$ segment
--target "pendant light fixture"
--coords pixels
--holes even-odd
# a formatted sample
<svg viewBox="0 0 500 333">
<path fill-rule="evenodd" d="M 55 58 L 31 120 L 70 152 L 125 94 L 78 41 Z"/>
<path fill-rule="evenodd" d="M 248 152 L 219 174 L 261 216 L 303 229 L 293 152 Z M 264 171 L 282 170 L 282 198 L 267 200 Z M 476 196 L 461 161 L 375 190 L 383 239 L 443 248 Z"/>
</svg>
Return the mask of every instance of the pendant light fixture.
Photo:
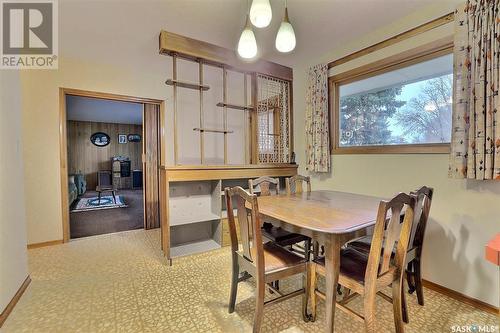
<svg viewBox="0 0 500 333">
<path fill-rule="evenodd" d="M 281 24 L 278 32 L 276 37 L 275 46 L 277 50 L 283 53 L 291 52 L 295 48 L 296 44 L 296 39 L 293 27 L 289 20 L 287 6 L 287 0 L 285 0 L 285 11 L 284 18 Z"/>
<path fill-rule="evenodd" d="M 253 0 L 250 10 L 250 19 L 253 25 L 258 28 L 262 28 L 267 27 L 270 23 L 272 19 L 272 11 L 271 6 L 269 0 Z"/>
<path fill-rule="evenodd" d="M 238 53 L 242 58 L 246 59 L 250 59 L 254 58 L 257 54 L 258 50 L 255 36 L 250 23 L 249 15 L 247 13 L 246 23 L 239 40 L 237 49 Z"/>
</svg>

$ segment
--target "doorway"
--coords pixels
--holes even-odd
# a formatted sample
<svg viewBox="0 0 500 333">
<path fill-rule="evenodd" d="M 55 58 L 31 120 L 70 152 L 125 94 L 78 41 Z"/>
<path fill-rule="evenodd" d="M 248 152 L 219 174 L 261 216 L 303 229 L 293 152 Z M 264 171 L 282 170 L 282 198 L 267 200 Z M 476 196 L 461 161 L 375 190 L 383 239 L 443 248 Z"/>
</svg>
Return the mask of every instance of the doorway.
<svg viewBox="0 0 500 333">
<path fill-rule="evenodd" d="M 61 192 L 64 242 L 77 238 L 141 228 L 148 229 L 160 227 L 159 184 L 159 168 L 162 163 L 161 144 L 162 123 L 164 106 L 164 101 L 144 98 L 60 88 Z"/>
</svg>

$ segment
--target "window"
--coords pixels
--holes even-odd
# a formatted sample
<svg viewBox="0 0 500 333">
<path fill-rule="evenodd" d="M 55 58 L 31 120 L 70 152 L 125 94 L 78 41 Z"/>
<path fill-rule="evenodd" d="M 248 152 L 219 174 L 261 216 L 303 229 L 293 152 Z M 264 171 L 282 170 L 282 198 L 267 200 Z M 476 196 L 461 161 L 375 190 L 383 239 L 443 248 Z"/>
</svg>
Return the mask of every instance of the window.
<svg viewBox="0 0 500 333">
<path fill-rule="evenodd" d="M 397 65 L 387 66 L 373 74 L 361 75 L 354 79 L 348 78 L 335 83 L 335 119 L 333 131 L 334 150 L 340 153 L 448 153 L 451 136 L 453 69 L 453 54 L 440 52 L 438 55 L 412 60 L 405 63 L 400 61 Z"/>
</svg>

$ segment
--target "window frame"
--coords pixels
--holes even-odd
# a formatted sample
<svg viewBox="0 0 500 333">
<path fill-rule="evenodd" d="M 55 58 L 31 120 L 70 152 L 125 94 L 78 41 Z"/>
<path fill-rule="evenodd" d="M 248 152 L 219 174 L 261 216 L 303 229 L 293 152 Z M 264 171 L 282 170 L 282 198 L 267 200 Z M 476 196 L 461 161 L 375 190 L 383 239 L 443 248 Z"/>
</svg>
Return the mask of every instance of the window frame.
<svg viewBox="0 0 500 333">
<path fill-rule="evenodd" d="M 397 54 L 378 61 L 343 72 L 329 77 L 328 87 L 329 103 L 330 131 L 330 150 L 331 154 L 450 154 L 450 143 L 407 144 L 391 145 L 369 145 L 363 146 L 341 147 L 339 143 L 339 110 L 340 106 L 339 93 L 339 86 L 357 81 L 395 70 L 430 60 L 435 58 L 453 53 L 453 42 L 446 40 L 444 41 L 439 41 L 414 49 Z"/>
</svg>

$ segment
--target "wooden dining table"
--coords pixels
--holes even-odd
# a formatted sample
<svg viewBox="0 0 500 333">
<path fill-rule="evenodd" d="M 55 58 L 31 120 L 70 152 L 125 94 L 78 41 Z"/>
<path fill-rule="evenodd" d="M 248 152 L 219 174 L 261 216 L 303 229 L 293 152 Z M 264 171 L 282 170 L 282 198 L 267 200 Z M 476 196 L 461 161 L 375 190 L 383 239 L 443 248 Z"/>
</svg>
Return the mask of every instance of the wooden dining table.
<svg viewBox="0 0 500 333">
<path fill-rule="evenodd" d="M 383 198 L 336 191 L 313 191 L 289 195 L 269 196 L 263 196 L 258 198 L 259 213 L 270 218 L 273 224 L 277 224 L 287 231 L 303 234 L 324 245 L 325 255 L 326 287 L 326 332 L 333 332 L 336 303 L 336 289 L 338 281 L 340 268 L 340 249 L 344 242 L 355 236 L 359 232 L 374 225 L 375 223 L 380 202 Z"/>
</svg>

